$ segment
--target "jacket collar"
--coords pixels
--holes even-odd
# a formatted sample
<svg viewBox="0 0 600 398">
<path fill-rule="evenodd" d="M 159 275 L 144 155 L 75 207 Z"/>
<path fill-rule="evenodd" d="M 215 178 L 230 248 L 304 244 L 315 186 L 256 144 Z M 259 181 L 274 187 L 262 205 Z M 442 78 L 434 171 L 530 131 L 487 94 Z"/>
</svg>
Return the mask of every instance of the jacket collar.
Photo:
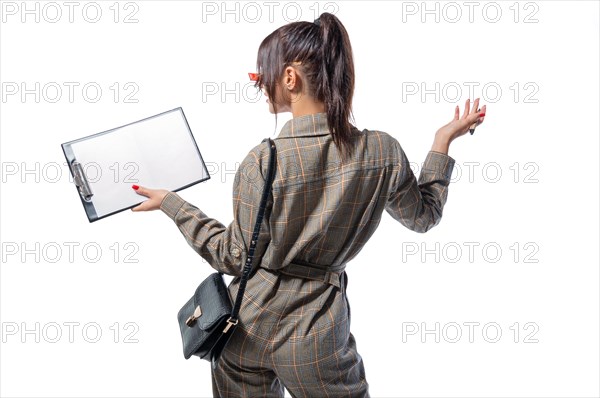
<svg viewBox="0 0 600 398">
<path fill-rule="evenodd" d="M 283 126 L 279 134 L 276 138 L 293 138 L 298 137 L 321 136 L 330 134 L 327 122 L 327 113 L 317 113 L 315 114 L 310 114 L 297 117 L 290 120 Z"/>
</svg>

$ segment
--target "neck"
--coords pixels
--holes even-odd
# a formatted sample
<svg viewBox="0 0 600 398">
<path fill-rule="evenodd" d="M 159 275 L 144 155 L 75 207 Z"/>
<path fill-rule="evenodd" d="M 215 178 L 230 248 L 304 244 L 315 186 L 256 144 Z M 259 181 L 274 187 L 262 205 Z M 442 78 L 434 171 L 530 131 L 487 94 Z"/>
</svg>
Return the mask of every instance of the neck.
<svg viewBox="0 0 600 398">
<path fill-rule="evenodd" d="M 312 100 L 302 99 L 296 102 L 291 105 L 291 110 L 294 118 L 306 115 L 326 112 L 325 104 L 321 102 L 316 102 Z"/>
</svg>

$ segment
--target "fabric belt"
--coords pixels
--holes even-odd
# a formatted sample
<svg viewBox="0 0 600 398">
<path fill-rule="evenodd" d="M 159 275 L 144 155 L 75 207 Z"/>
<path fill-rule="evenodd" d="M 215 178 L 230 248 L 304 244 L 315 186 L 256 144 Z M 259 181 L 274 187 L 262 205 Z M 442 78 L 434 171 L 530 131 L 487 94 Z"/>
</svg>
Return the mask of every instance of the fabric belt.
<svg viewBox="0 0 600 398">
<path fill-rule="evenodd" d="M 346 263 L 337 266 L 325 269 L 320 266 L 310 265 L 308 263 L 295 260 L 283 268 L 275 269 L 274 271 L 293 276 L 314 280 L 322 281 L 333 285 L 339 288 L 341 285 L 340 283 L 341 275 L 344 271 Z"/>
</svg>

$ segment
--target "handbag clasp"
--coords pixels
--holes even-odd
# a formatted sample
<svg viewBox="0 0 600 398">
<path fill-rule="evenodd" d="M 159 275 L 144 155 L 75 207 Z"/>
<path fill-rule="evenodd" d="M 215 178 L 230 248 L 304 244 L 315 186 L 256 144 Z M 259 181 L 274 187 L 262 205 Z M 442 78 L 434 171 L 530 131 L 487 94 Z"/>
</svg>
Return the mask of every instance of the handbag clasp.
<svg viewBox="0 0 600 398">
<path fill-rule="evenodd" d="M 192 327 L 195 323 L 198 318 L 202 315 L 202 312 L 200 307 L 198 304 L 195 309 L 193 314 L 186 320 L 186 324 L 188 327 Z"/>
</svg>

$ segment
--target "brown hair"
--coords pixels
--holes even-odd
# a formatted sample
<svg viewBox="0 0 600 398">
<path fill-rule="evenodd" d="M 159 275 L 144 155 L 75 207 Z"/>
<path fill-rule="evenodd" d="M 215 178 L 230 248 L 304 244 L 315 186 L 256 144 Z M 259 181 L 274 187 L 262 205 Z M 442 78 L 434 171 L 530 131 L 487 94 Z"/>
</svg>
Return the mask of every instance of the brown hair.
<svg viewBox="0 0 600 398">
<path fill-rule="evenodd" d="M 260 45 L 257 58 L 257 71 L 259 76 L 255 86 L 260 88 L 264 87 L 269 99 L 275 99 L 276 83 L 282 79 L 285 68 L 297 62 L 302 62 L 298 67 L 307 82 L 312 97 L 325 104 L 328 124 L 334 142 L 343 155 L 352 151 L 351 138 L 352 128 L 348 118 L 354 119 L 352 112 L 352 100 L 354 89 L 354 67 L 352 49 L 347 31 L 335 15 L 325 12 L 315 22 L 298 21 L 282 26 L 267 36 Z M 277 113 L 275 101 L 271 101 L 275 111 L 275 118 L 277 123 Z"/>
</svg>

